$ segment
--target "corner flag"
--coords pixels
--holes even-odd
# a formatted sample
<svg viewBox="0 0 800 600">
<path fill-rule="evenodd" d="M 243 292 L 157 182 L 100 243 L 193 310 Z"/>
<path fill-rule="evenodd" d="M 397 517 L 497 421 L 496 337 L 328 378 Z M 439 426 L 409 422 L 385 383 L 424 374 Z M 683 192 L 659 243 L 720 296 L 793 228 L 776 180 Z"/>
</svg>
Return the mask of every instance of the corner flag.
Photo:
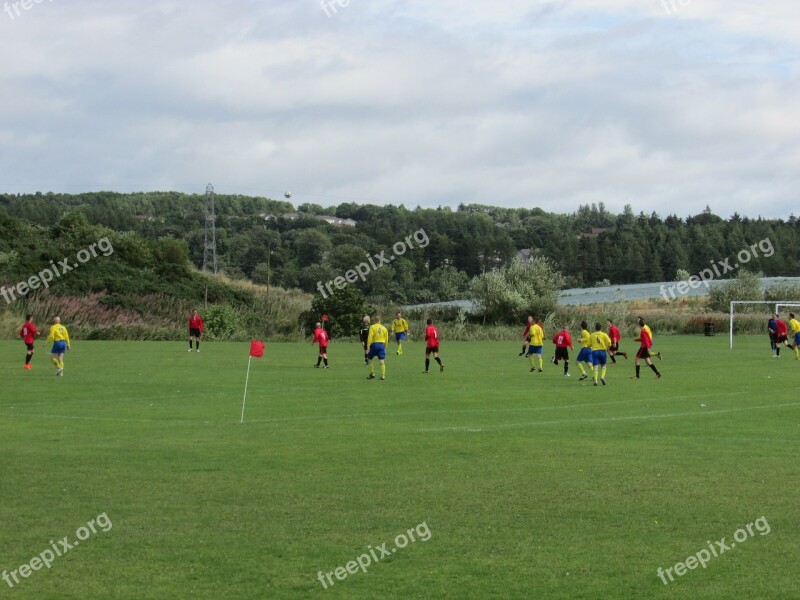
<svg viewBox="0 0 800 600">
<path fill-rule="evenodd" d="M 265 346 L 263 342 L 259 340 L 253 340 L 251 342 L 249 354 L 248 364 L 243 401 L 240 424 L 244 422 L 244 415 L 249 378 L 249 374 L 251 363 L 253 357 L 259 358 L 263 357 Z"/>
</svg>

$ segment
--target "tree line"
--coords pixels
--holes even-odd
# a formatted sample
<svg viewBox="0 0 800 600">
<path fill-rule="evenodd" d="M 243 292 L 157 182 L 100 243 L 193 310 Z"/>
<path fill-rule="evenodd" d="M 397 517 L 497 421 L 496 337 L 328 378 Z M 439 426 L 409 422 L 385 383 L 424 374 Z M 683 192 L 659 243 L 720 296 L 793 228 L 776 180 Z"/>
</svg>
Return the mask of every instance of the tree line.
<svg viewBox="0 0 800 600">
<path fill-rule="evenodd" d="M 470 295 L 470 282 L 478 275 L 510 267 L 517 256 L 524 260 L 543 259 L 562 275 L 564 287 L 589 287 L 606 280 L 613 285 L 673 280 L 679 270 L 695 273 L 768 237 L 776 250 L 771 257 L 757 256 L 747 267 L 768 276 L 800 275 L 800 222 L 793 214 L 784 219 L 749 218 L 736 214 L 724 219 L 708 209 L 688 217 L 635 214 L 629 205 L 620 215 L 607 211 L 603 204 L 583 206 L 571 214 L 551 214 L 539 208 L 504 208 L 473 204 L 431 209 L 344 203 L 332 208 L 250 196 L 217 194 L 216 236 L 219 267 L 230 277 L 314 293 L 318 282 L 330 281 L 363 262 L 366 256 L 386 251 L 413 232 L 424 229 L 430 241 L 426 248 L 416 248 L 370 274 L 365 280 L 352 284 L 372 303 L 419 303 L 460 299 Z M 133 193 L 96 192 L 71 195 L 63 194 L 0 195 L 0 212 L 29 224 L 52 228 L 70 211 L 80 212 L 89 224 L 136 236 L 129 239 L 131 263 L 154 261 L 157 251 L 184 252 L 189 262 L 201 267 L 204 253 L 205 218 L 204 195 L 169 192 Z M 332 225 L 318 218 L 327 215 L 355 221 L 354 227 Z M 182 241 L 180 248 L 167 248 L 169 239 Z M 173 255 L 168 269 L 177 269 Z M 6 238 L 7 252 L 15 246 Z"/>
</svg>

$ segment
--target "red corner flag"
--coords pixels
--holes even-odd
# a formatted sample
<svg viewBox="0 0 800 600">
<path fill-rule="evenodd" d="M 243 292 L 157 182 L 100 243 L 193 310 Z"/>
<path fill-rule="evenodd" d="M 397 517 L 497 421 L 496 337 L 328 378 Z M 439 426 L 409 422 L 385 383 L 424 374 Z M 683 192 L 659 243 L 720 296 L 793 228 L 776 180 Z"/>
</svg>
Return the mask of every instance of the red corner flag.
<svg viewBox="0 0 800 600">
<path fill-rule="evenodd" d="M 259 358 L 263 357 L 265 347 L 264 343 L 258 340 L 252 340 L 250 348 L 250 356 L 253 357 Z"/>
</svg>

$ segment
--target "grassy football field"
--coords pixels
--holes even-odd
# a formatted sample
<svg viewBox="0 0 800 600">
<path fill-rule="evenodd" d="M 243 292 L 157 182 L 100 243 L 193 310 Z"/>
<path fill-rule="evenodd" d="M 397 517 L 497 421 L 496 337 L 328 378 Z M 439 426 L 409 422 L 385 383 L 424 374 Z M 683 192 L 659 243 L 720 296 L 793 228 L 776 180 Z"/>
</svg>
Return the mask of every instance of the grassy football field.
<svg viewBox="0 0 800 600">
<path fill-rule="evenodd" d="M 443 343 L 444 373 L 423 374 L 423 344 L 406 343 L 404 356 L 388 355 L 387 381 L 368 381 L 357 344 L 331 344 L 329 371 L 313 369 L 315 346 L 268 343 L 264 359 L 253 359 L 244 425 L 239 423 L 249 345 L 205 343 L 198 354 L 177 343 L 74 342 L 63 378 L 57 378 L 41 341 L 31 371 L 23 371 L 24 345 L 0 341 L 0 540 L 0 568 L 14 585 L 0 579 L 0 599 L 285 598 L 556 598 L 795 598 L 800 596 L 796 573 L 800 535 L 800 364 L 787 349 L 779 361 L 771 357 L 765 337 L 737 337 L 735 352 L 728 351 L 726 337 L 657 337 L 655 346 L 665 354 L 660 382 L 645 368 L 640 381 L 631 381 L 633 360 L 609 367 L 608 386 L 596 388 L 545 362 L 545 372 L 531 374 L 515 343 Z M 710 546 L 723 553 L 678 576 L 674 566 Z M 674 581 L 664 585 L 657 568 L 673 568 Z M 50 547 L 60 551 L 47 568 L 40 561 Z"/>
</svg>

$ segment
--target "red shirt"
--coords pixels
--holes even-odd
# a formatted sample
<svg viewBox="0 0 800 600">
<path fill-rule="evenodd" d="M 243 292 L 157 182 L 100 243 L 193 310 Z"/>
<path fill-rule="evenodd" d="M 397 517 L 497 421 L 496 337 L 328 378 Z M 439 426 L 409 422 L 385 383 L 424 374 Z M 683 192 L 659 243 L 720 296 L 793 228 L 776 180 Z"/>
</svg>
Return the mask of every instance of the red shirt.
<svg viewBox="0 0 800 600">
<path fill-rule="evenodd" d="M 35 336 L 39 333 L 32 322 L 26 322 L 22 327 L 19 333 L 20 337 L 22 337 L 25 344 L 33 344 L 35 340 Z"/>
<path fill-rule="evenodd" d="M 320 328 L 314 331 L 314 337 L 311 345 L 319 343 L 321 348 L 327 347 L 329 338 L 328 333 L 324 329 Z"/>
<path fill-rule="evenodd" d="M 559 348 L 573 348 L 573 346 L 570 334 L 566 331 L 559 331 L 554 337 L 552 341 Z"/>
<path fill-rule="evenodd" d="M 776 336 L 787 336 L 788 332 L 788 328 L 786 323 L 779 318 L 776 323 Z"/>
<path fill-rule="evenodd" d="M 204 330 L 204 324 L 202 318 L 198 315 L 192 315 L 189 319 L 189 329 L 199 329 L 202 333 Z"/>
<path fill-rule="evenodd" d="M 652 347 L 652 339 L 645 329 L 640 330 L 640 337 L 635 340 L 640 342 L 640 347 L 648 349 Z"/>
<path fill-rule="evenodd" d="M 609 336 L 613 344 L 617 344 L 621 340 L 621 336 L 619 330 L 614 324 L 609 327 Z"/>
<path fill-rule="evenodd" d="M 533 324 L 531 323 L 532 324 L 527 324 L 523 333 L 523 338 L 527 337 L 531 328 Z"/>
<path fill-rule="evenodd" d="M 439 334 L 438 330 L 435 326 L 431 325 L 426 327 L 424 339 L 426 340 L 427 344 L 427 348 L 433 348 L 439 346 Z"/>
</svg>

